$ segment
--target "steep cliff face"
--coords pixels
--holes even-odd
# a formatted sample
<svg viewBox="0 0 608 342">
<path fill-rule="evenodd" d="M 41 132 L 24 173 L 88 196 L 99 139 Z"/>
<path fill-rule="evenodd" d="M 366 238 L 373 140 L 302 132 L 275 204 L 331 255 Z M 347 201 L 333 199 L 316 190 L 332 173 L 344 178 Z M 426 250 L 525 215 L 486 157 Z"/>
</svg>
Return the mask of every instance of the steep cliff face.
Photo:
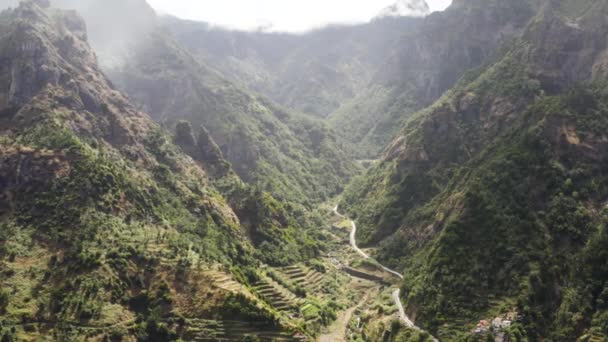
<svg viewBox="0 0 608 342">
<path fill-rule="evenodd" d="M 436 99 L 454 84 L 466 71 L 483 65 L 496 50 L 519 33 L 521 29 L 534 14 L 534 7 L 526 0 L 515 0 L 507 3 L 503 1 L 491 1 L 487 2 L 467 1 L 462 4 L 456 3 L 443 12 L 438 12 L 428 17 L 419 29 L 402 37 L 400 45 L 377 76 L 379 81 L 387 85 L 394 85 L 412 84 L 416 92 L 416 97 L 423 104 L 428 104 Z"/>
<path fill-rule="evenodd" d="M 256 255 L 236 214 L 212 185 L 206 171 L 172 144 L 169 137 L 144 113 L 138 110 L 120 93 L 111 87 L 97 65 L 95 56 L 87 44 L 84 21 L 74 13 L 48 8 L 43 1 L 24 1 L 17 9 L 0 13 L 0 162 L 0 334 L 3 340 L 25 340 L 36 339 L 69 340 L 73 338 L 112 339 L 162 339 L 192 338 L 192 332 L 183 326 L 196 326 L 197 319 L 242 319 L 280 327 L 271 311 L 246 291 L 239 295 L 220 289 L 206 272 L 214 264 L 238 272 L 256 267 Z"/>
<path fill-rule="evenodd" d="M 175 142 L 183 150 L 195 160 L 203 164 L 207 170 L 213 170 L 214 178 L 220 178 L 228 176 L 230 172 L 232 172 L 230 164 L 225 161 L 221 150 L 212 138 L 207 130 L 204 126 L 200 127 L 196 136 L 190 123 L 186 121 L 181 121 L 176 125 Z"/>
<path fill-rule="evenodd" d="M 381 162 L 347 189 L 345 201 L 358 220 L 361 242 L 381 242 L 380 259 L 405 270 L 404 294 L 412 317 L 447 340 L 465 339 L 479 319 L 490 319 L 515 308 L 523 317 L 506 334 L 512 338 L 572 340 L 606 337 L 606 309 L 602 302 L 606 284 L 605 253 L 596 254 L 598 246 L 605 242 L 605 200 L 608 194 L 603 186 L 606 168 L 606 109 L 605 74 L 601 71 L 605 58 L 605 7 L 593 2 L 584 4 L 562 1 L 530 5 L 536 12 L 518 38 L 494 61 L 477 71 L 469 72 L 435 104 L 413 116 L 385 151 Z"/>
</svg>

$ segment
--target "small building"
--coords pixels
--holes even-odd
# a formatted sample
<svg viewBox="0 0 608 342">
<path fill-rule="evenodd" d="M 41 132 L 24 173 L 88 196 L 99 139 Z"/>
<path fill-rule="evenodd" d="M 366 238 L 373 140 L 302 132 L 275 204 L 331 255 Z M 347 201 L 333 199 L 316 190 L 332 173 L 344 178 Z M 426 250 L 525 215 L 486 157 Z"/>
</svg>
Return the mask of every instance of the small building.
<svg viewBox="0 0 608 342">
<path fill-rule="evenodd" d="M 481 334 L 486 333 L 489 331 L 490 327 L 490 322 L 487 320 L 481 320 L 471 332 L 475 334 Z"/>
<path fill-rule="evenodd" d="M 493 319 L 492 324 L 492 328 L 495 330 L 499 329 L 502 327 L 503 319 L 501 317 L 497 317 Z"/>
</svg>

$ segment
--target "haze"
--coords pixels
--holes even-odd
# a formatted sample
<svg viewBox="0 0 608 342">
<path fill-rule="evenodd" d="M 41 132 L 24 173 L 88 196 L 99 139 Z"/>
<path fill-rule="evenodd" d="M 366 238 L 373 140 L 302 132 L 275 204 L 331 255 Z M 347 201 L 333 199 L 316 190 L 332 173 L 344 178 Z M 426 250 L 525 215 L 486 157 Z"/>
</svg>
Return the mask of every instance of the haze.
<svg viewBox="0 0 608 342">
<path fill-rule="evenodd" d="M 174 15 L 184 19 L 200 20 L 226 27 L 238 29 L 253 29 L 261 27 L 270 27 L 274 30 L 296 32 L 304 31 L 325 25 L 329 23 L 355 23 L 368 21 L 384 8 L 394 3 L 395 0 L 290 0 L 263 0 L 257 1 L 239 0 L 148 0 L 149 4 L 161 13 Z M 444 10 L 453 0 L 426 0 L 432 11 Z"/>
</svg>

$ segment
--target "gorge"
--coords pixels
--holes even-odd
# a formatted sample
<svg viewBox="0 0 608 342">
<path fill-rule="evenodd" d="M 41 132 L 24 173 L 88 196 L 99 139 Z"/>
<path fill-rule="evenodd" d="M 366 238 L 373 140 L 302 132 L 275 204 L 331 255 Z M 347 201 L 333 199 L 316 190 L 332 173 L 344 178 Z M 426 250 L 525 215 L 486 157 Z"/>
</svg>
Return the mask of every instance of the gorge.
<svg viewBox="0 0 608 342">
<path fill-rule="evenodd" d="M 373 341 L 402 342 L 445 341 L 560 341 L 599 342 L 608 340 L 608 39 L 608 0 L 456 0 L 445 10 L 432 12 L 424 0 L 401 0 L 370 13 L 368 22 L 329 25 L 294 34 L 266 29 L 244 31 L 159 13 L 144 0 L 0 0 L 0 341 Z"/>
</svg>

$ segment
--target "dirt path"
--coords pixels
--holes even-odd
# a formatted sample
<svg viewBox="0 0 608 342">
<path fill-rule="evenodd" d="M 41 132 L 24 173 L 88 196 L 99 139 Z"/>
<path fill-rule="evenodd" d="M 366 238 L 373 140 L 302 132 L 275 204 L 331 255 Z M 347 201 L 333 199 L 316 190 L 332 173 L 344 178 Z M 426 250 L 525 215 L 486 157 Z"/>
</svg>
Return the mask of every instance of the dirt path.
<svg viewBox="0 0 608 342">
<path fill-rule="evenodd" d="M 355 306 L 350 308 L 343 312 L 343 313 L 328 329 L 331 333 L 321 335 L 318 342 L 341 342 L 346 341 L 346 333 L 348 325 L 351 319 L 354 312 L 359 308 L 364 305 L 369 298 L 372 292 L 377 289 L 373 288 L 367 291 L 361 301 Z"/>
</svg>

